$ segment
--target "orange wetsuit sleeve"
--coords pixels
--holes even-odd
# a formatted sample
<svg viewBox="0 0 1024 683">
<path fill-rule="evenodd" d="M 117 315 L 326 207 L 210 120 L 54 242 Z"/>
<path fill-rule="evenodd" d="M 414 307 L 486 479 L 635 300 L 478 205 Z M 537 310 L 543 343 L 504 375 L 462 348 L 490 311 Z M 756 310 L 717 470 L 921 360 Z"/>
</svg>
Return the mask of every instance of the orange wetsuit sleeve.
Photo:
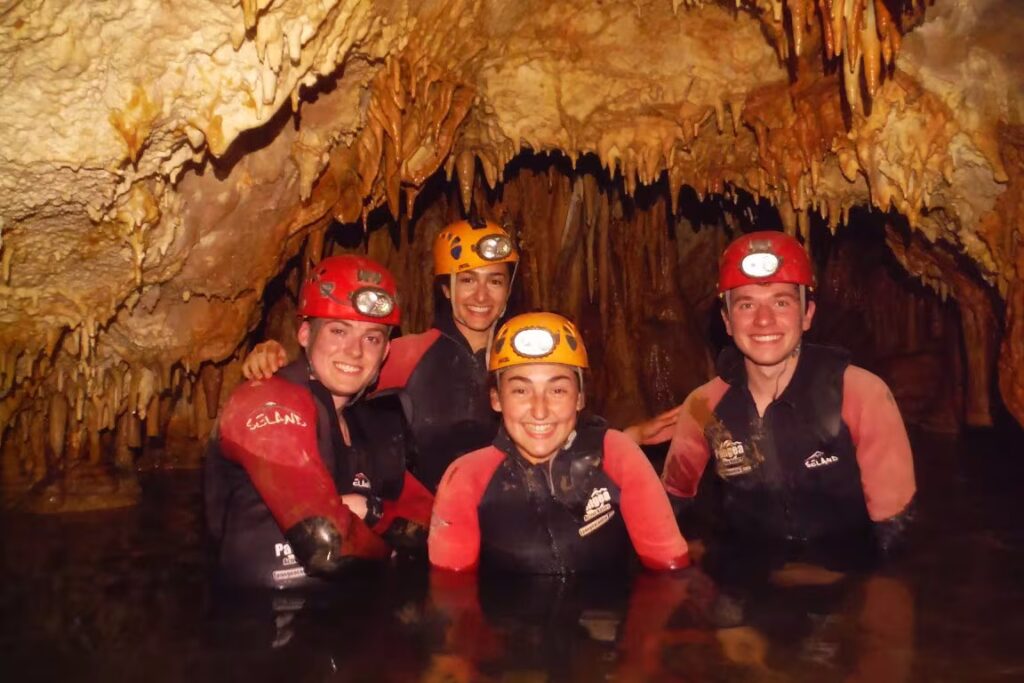
<svg viewBox="0 0 1024 683">
<path fill-rule="evenodd" d="M 842 419 L 849 429 L 855 447 L 866 504 L 870 518 L 877 523 L 886 520 L 904 511 L 914 496 L 916 488 L 913 460 L 908 436 L 894 398 L 883 380 L 864 369 L 849 365 L 844 374 Z"/>
<path fill-rule="evenodd" d="M 316 411 L 312 395 L 300 386 L 279 378 L 248 382 L 234 392 L 225 406 L 218 427 L 220 443 L 224 456 L 242 466 L 283 533 L 302 521 L 312 518 L 325 518 L 333 524 L 342 538 L 341 555 L 372 558 L 386 557 L 390 552 L 386 544 L 341 502 L 334 482 L 324 465 L 318 451 L 316 435 Z"/>
<path fill-rule="evenodd" d="M 670 495 L 691 499 L 696 495 L 699 482 L 710 457 L 705 432 L 706 426 L 717 421 L 713 411 L 730 386 L 719 378 L 715 378 L 692 392 L 686 399 L 676 423 L 676 427 L 662 474 L 662 482 Z"/>
<path fill-rule="evenodd" d="M 430 563 L 439 568 L 457 571 L 473 570 L 478 566 L 480 550 L 480 536 L 478 507 L 489 482 L 495 471 L 504 459 L 504 453 L 493 447 L 486 447 L 458 458 L 447 469 L 437 490 L 430 526 L 428 548 Z"/>
<path fill-rule="evenodd" d="M 374 525 L 373 530 L 378 533 L 382 533 L 387 530 L 396 519 L 404 519 L 422 526 L 426 528 L 429 524 L 434 497 L 412 474 L 406 470 L 401 492 L 398 498 L 394 500 L 383 500 L 381 508 L 382 512 L 380 520 Z"/>
<path fill-rule="evenodd" d="M 646 568 L 654 570 L 666 570 L 683 568 L 689 565 L 689 559 L 687 543 L 680 532 L 664 489 L 656 473 L 647 458 L 637 445 L 625 434 L 616 430 L 608 430 L 605 436 L 603 466 L 605 472 L 620 489 L 620 510 L 635 551 Z"/>
</svg>

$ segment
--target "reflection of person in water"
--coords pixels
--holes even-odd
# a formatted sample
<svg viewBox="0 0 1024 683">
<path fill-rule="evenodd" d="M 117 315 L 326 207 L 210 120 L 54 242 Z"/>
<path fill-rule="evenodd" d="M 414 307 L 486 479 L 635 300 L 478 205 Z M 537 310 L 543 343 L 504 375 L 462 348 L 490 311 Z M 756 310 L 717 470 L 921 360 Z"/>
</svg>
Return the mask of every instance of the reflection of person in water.
<svg viewBox="0 0 1024 683">
<path fill-rule="evenodd" d="M 514 317 L 496 334 L 488 367 L 495 374 L 490 403 L 502 416 L 502 426 L 492 445 L 457 459 L 448 469 L 440 485 L 432 517 L 429 553 L 432 564 L 445 569 L 466 570 L 481 566 L 528 573 L 557 574 L 624 568 L 635 553 L 646 568 L 665 571 L 689 565 L 687 546 L 676 525 L 667 497 L 650 463 L 632 440 L 599 419 L 578 419 L 584 405 L 583 371 L 587 366 L 586 351 L 574 323 L 552 313 L 532 313 Z"/>
<path fill-rule="evenodd" d="M 301 292 L 299 338 L 306 356 L 269 380 L 248 382 L 234 391 L 225 406 L 205 464 L 206 517 L 211 534 L 218 543 L 221 574 L 232 583 L 279 588 L 301 585 L 339 575 L 357 560 L 387 558 L 394 549 L 423 552 L 432 497 L 406 470 L 405 420 L 398 397 L 385 395 L 359 400 L 376 376 L 387 353 L 390 328 L 399 322 L 394 279 L 381 265 L 364 257 L 342 256 L 327 258 L 313 270 Z"/>
</svg>

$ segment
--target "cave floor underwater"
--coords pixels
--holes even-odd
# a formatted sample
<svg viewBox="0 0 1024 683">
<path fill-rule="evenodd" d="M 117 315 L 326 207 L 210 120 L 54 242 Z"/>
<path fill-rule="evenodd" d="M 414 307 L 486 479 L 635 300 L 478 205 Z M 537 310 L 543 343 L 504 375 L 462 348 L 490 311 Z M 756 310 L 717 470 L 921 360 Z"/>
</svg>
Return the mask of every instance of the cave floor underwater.
<svg viewBox="0 0 1024 683">
<path fill-rule="evenodd" d="M 752 557 L 726 578 L 710 566 L 705 576 L 569 579 L 437 578 L 420 566 L 391 566 L 321 594 L 227 594 L 212 582 L 203 538 L 199 472 L 187 471 L 144 475 L 142 505 L 117 511 L 46 517 L 10 514 L 0 517 L 0 679 L 7 681 L 319 681 L 591 681 L 595 680 L 652 681 L 975 681 L 1024 680 L 1024 521 L 1018 497 L 1024 469 L 1022 433 L 1013 430 L 965 433 L 955 437 L 912 430 L 919 485 L 917 516 L 906 552 L 883 566 L 836 572 L 791 565 L 768 576 Z"/>
</svg>

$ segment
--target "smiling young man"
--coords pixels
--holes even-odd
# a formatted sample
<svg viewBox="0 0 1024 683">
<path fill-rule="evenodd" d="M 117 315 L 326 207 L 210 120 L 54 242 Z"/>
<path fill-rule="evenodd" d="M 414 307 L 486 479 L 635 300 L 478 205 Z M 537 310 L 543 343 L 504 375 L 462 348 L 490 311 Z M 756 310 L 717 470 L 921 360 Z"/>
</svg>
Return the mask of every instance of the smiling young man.
<svg viewBox="0 0 1024 683">
<path fill-rule="evenodd" d="M 722 317 L 735 345 L 724 350 L 718 360 L 718 377 L 690 393 L 681 408 L 663 474 L 664 485 L 679 507 L 692 500 L 709 461 L 721 484 L 723 514 L 730 529 L 743 535 L 809 541 L 872 528 L 881 549 L 889 549 L 902 537 L 915 491 L 914 467 L 906 431 L 892 395 L 881 378 L 849 363 L 849 355 L 841 349 L 803 344 L 802 336 L 811 326 L 816 304 L 807 298 L 814 281 L 810 262 L 800 242 L 780 232 L 763 231 L 743 235 L 728 246 L 720 261 L 718 290 L 723 302 Z"/>
<path fill-rule="evenodd" d="M 660 570 L 678 569 L 689 565 L 687 546 L 675 523 L 669 502 L 654 470 L 638 446 L 623 433 L 609 429 L 600 418 L 579 419 L 579 412 L 584 408 L 583 371 L 588 366 L 586 352 L 576 327 L 569 320 L 552 313 L 529 313 L 512 318 L 496 335 L 488 364 L 495 381 L 490 393 L 491 406 L 501 414 L 502 425 L 492 445 L 461 457 L 448 468 L 438 490 L 430 527 L 429 556 L 433 566 L 458 571 L 486 568 L 535 574 L 562 574 L 623 569 L 635 555 L 646 568 Z"/>
<path fill-rule="evenodd" d="M 230 583 L 277 588 L 302 586 L 339 575 L 358 560 L 386 558 L 394 549 L 416 553 L 423 550 L 433 496 L 406 471 L 406 424 L 398 397 L 386 394 L 362 399 L 367 387 L 373 383 L 388 352 L 390 329 L 400 321 L 394 279 L 381 265 L 361 256 L 338 256 L 323 260 L 303 285 L 298 309 L 302 319 L 296 334 L 306 356 L 269 379 L 246 382 L 235 390 L 224 407 L 205 465 L 206 518 L 211 535 L 218 543 L 220 572 Z"/>
</svg>

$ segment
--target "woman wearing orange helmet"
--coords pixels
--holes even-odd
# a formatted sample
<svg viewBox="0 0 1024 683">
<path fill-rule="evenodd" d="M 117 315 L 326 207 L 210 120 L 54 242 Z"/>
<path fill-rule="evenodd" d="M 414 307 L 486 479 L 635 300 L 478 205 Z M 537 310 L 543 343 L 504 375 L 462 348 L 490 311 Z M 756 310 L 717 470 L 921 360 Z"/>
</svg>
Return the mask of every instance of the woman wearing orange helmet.
<svg viewBox="0 0 1024 683">
<path fill-rule="evenodd" d="M 583 371 L 588 365 L 585 347 L 573 322 L 553 313 L 529 313 L 513 318 L 498 331 L 491 348 L 488 367 L 495 379 L 489 396 L 493 409 L 501 414 L 502 425 L 492 444 L 460 458 L 448 467 L 438 491 L 431 523 L 429 550 L 430 562 L 440 568 L 459 571 L 483 566 L 526 573 L 561 574 L 622 568 L 635 553 L 647 568 L 663 570 L 685 567 L 689 562 L 687 546 L 676 525 L 667 497 L 648 459 L 627 435 L 611 429 L 599 418 L 579 418 L 584 405 Z"/>
<path fill-rule="evenodd" d="M 720 259 L 718 291 L 723 300 L 722 318 L 735 346 L 724 350 L 718 360 L 718 377 L 690 393 L 681 409 L 662 478 L 669 493 L 682 502 L 692 500 L 707 463 L 712 462 L 721 485 L 724 518 L 734 532 L 772 538 L 814 540 L 873 527 L 880 548 L 889 549 L 902 535 L 915 489 L 914 469 L 907 433 L 891 393 L 881 378 L 850 364 L 848 353 L 840 349 L 801 343 L 812 322 L 816 305 L 806 297 L 814 284 L 812 268 L 803 246 L 794 238 L 780 232 L 764 231 L 745 234 L 730 244 Z"/>
<path fill-rule="evenodd" d="M 394 277 L 379 264 L 362 257 L 344 256 L 327 258 L 314 269 L 300 292 L 298 339 L 306 355 L 270 379 L 248 382 L 235 389 L 224 408 L 205 463 L 205 509 L 209 531 L 218 544 L 221 574 L 232 583 L 277 588 L 301 586 L 338 574 L 355 560 L 386 558 L 393 548 L 422 552 L 432 500 L 430 493 L 406 471 L 405 419 L 399 399 L 392 394 L 359 399 L 376 377 L 388 352 L 390 328 L 400 322 Z"/>
</svg>

